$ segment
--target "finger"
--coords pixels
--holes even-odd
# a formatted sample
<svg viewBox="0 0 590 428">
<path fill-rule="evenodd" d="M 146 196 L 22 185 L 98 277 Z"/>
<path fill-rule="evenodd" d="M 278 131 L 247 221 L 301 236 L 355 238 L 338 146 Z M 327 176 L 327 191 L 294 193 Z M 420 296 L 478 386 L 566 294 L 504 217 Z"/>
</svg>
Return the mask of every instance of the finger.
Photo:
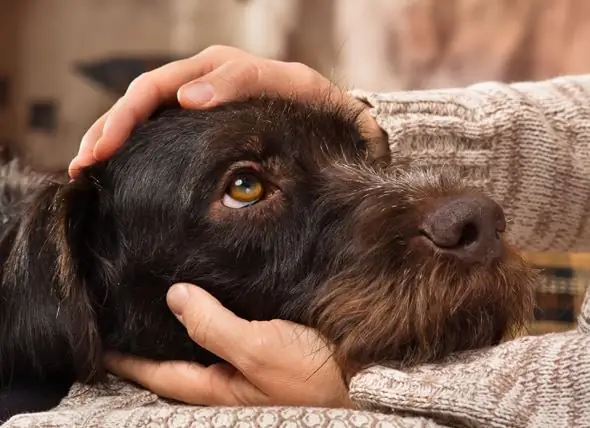
<svg viewBox="0 0 590 428">
<path fill-rule="evenodd" d="M 259 88 L 258 80 L 259 66 L 255 61 L 230 61 L 225 63 L 201 78 L 182 86 L 178 91 L 178 100 L 182 107 L 187 108 L 195 108 L 200 101 L 198 107 L 209 108 L 223 103 L 229 101 L 237 101 L 242 100 L 258 92 Z M 203 102 L 202 90 L 207 90 L 211 93 L 212 97 Z"/>
<path fill-rule="evenodd" d="M 222 47 L 211 47 L 192 57 L 169 63 L 165 65 L 140 76 L 133 81 L 119 103 L 107 117 L 101 137 L 96 144 L 94 150 L 94 156 L 98 159 L 104 159 L 112 155 L 129 135 L 135 126 L 148 118 L 157 107 L 166 102 L 174 99 L 180 86 L 206 74 L 225 62 L 229 60 L 246 54 L 234 48 Z"/>
<path fill-rule="evenodd" d="M 94 156 L 93 152 L 94 146 L 102 134 L 103 127 L 106 120 L 112 109 L 111 108 L 98 119 L 92 125 L 84 135 L 81 141 L 78 153 L 76 155 L 72 160 L 68 168 L 68 172 L 71 178 L 75 178 L 75 177 L 80 169 L 93 163 L 94 161 Z"/>
<path fill-rule="evenodd" d="M 277 61 L 242 58 L 240 60 L 228 61 L 203 77 L 182 86 L 178 92 L 178 98 L 181 105 L 186 108 L 194 107 L 195 92 L 199 95 L 204 85 L 212 86 L 214 95 L 212 99 L 199 106 L 208 108 L 228 102 L 243 100 L 251 96 L 264 94 L 289 97 L 296 93 L 302 98 L 317 96 L 319 92 L 328 90 L 329 82 L 312 69 L 299 64 L 283 63 Z"/>
<path fill-rule="evenodd" d="M 81 169 L 94 163 L 95 159 L 92 153 L 84 152 L 76 156 L 70 163 L 68 167 L 68 171 L 69 177 L 73 179 L 77 177 Z"/>
<path fill-rule="evenodd" d="M 196 343 L 239 369 L 252 360 L 253 347 L 251 346 L 253 331 L 251 323 L 237 316 L 225 307 L 216 299 L 204 290 L 193 285 L 187 284 L 178 284 L 172 287 L 167 296 L 167 302 L 173 312 L 180 315 L 179 319 L 186 328 L 189 335 Z M 183 309 L 179 311 L 179 302 L 183 302 Z"/>
<path fill-rule="evenodd" d="M 232 367 L 225 364 L 216 364 L 206 367 L 193 363 L 176 361 L 168 362 L 156 362 L 140 358 L 111 353 L 105 356 L 105 365 L 108 370 L 118 376 L 136 383 L 160 396 L 195 405 L 229 405 L 266 404 L 268 397 L 251 384 Z"/>
</svg>

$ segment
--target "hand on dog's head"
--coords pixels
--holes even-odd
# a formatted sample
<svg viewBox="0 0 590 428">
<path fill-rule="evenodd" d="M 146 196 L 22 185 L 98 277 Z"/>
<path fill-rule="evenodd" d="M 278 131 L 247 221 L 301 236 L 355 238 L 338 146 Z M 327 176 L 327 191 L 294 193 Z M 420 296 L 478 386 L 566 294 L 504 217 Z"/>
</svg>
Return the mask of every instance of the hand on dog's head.
<svg viewBox="0 0 590 428">
<path fill-rule="evenodd" d="M 369 364 L 395 361 L 406 365 L 433 361 L 456 351 L 496 344 L 512 327 L 521 325 L 531 314 L 534 275 L 500 239 L 503 217 L 497 206 L 452 175 L 435 174 L 394 159 L 383 162 L 384 142 L 366 141 L 355 124 L 356 112 L 333 107 L 266 98 L 231 104 L 205 111 L 165 109 L 137 128 L 123 149 L 110 160 L 85 168 L 74 182 L 49 184 L 36 192 L 19 219 L 5 233 L 0 335 L 2 376 L 19 365 L 44 372 L 70 364 L 79 380 L 92 381 L 102 377 L 101 352 L 106 348 L 157 359 L 184 359 L 212 363 L 217 359 L 193 343 L 165 304 L 166 289 L 175 282 L 192 282 L 206 289 L 237 315 L 250 320 L 285 319 L 315 327 L 333 344 L 335 355 L 345 374 Z"/>
</svg>

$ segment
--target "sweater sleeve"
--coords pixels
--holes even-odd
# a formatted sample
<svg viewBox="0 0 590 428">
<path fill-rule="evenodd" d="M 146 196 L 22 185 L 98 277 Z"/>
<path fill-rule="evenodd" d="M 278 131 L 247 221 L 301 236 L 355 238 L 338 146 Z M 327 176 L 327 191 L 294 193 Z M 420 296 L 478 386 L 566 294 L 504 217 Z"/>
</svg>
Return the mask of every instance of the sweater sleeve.
<svg viewBox="0 0 590 428">
<path fill-rule="evenodd" d="M 371 106 L 373 116 L 388 135 L 393 163 L 398 159 L 410 160 L 416 165 L 438 168 L 457 168 L 473 183 L 486 192 L 504 207 L 509 224 L 508 239 L 522 251 L 590 251 L 590 75 L 561 77 L 543 82 L 507 84 L 489 82 L 458 89 L 430 90 L 387 93 L 371 93 L 352 90 L 353 95 Z"/>
<path fill-rule="evenodd" d="M 361 408 L 376 411 L 426 417 L 447 422 L 453 426 L 486 427 L 553 427 L 590 426 L 590 335 L 573 332 L 523 337 L 488 349 L 459 354 L 440 364 L 421 366 L 403 370 L 379 366 L 367 369 L 353 377 L 350 386 L 350 396 Z"/>
</svg>

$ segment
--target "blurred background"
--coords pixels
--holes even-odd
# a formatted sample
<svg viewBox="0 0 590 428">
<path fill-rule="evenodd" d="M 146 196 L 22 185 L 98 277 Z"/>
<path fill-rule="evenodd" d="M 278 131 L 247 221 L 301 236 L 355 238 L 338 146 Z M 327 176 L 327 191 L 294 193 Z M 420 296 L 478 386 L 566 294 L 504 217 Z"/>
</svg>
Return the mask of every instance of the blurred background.
<svg viewBox="0 0 590 428">
<path fill-rule="evenodd" d="M 590 72 L 590 57 L 587 44 L 590 39 L 590 1 L 580 0 L 0 0 L 0 144 L 23 156 L 39 170 L 64 170 L 75 153 L 81 137 L 90 124 L 110 106 L 137 75 L 172 60 L 192 55 L 212 44 L 233 45 L 261 56 L 305 63 L 347 87 L 384 91 L 461 86 L 484 80 L 512 81 L 545 79 L 558 75 Z M 590 254 L 540 254 L 533 257 L 545 269 L 547 281 L 538 295 L 543 311 L 537 313 L 539 331 L 569 328 L 574 321 L 589 277 Z"/>
<path fill-rule="evenodd" d="M 212 44 L 233 45 L 263 56 L 305 63 L 346 86 L 379 91 L 457 86 L 483 80 L 509 81 L 547 78 L 561 74 L 590 72 L 590 57 L 586 48 L 590 35 L 590 2 L 577 0 L 179 0 L 0 0 L 0 142 L 25 156 L 39 169 L 63 169 L 74 154 L 80 139 L 87 127 L 115 101 L 131 80 L 140 73 L 174 59 L 189 56 Z"/>
</svg>

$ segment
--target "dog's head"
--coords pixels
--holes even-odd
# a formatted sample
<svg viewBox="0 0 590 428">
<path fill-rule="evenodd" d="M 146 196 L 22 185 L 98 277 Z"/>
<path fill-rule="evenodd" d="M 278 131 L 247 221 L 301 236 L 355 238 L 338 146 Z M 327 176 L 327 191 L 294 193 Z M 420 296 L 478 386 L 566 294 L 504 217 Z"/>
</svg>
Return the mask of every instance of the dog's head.
<svg viewBox="0 0 590 428">
<path fill-rule="evenodd" d="M 391 160 L 384 165 L 375 153 L 382 153 L 385 142 L 365 140 L 356 125 L 357 112 L 274 99 L 257 99 L 202 111 L 165 109 L 137 128 L 125 146 L 112 159 L 86 168 L 61 196 L 67 209 L 68 246 L 75 259 L 61 264 L 76 263 L 79 274 L 106 285 L 109 292 L 92 297 L 97 302 L 116 295 L 123 314 L 111 317 L 109 322 L 138 336 L 164 311 L 149 305 L 163 305 L 167 287 L 178 280 L 194 283 L 208 290 L 239 316 L 253 320 L 283 318 L 315 327 L 334 345 L 335 356 L 345 370 L 390 360 L 408 364 L 434 360 L 455 351 L 495 344 L 513 327 L 523 323 L 531 313 L 533 274 L 501 238 L 505 225 L 501 208 L 452 174 L 439 175 Z M 171 352 L 167 337 L 158 337 L 157 343 Z"/>
</svg>

